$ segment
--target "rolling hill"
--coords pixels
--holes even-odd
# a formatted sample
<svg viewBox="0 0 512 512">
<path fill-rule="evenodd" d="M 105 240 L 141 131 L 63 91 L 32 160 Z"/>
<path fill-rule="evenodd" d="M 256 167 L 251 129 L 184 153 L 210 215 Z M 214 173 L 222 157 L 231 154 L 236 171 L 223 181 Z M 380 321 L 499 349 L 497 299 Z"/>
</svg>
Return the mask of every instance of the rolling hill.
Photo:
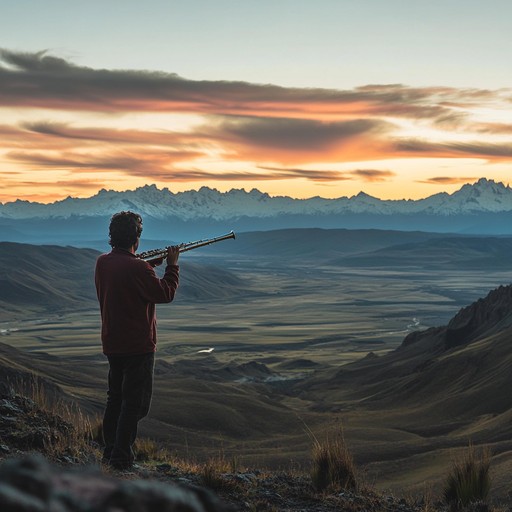
<svg viewBox="0 0 512 512">
<path fill-rule="evenodd" d="M 100 253 L 96 250 L 56 246 L 42 246 L 5 242 L 0 242 L 0 320 L 7 320 L 19 317 L 26 318 L 42 312 L 59 313 L 96 308 L 97 302 L 94 284 L 94 271 L 96 258 Z M 180 262 L 182 270 L 179 297 L 175 300 L 205 300 L 211 297 L 233 297 L 248 293 L 248 286 L 243 279 L 226 270 L 196 263 Z"/>
<path fill-rule="evenodd" d="M 505 269 L 510 268 L 510 256 L 512 249 L 512 237 L 469 237 L 452 235 L 443 237 L 432 237 L 426 240 L 420 240 L 410 243 L 400 243 L 355 256 L 342 257 L 332 260 L 330 264 L 360 267 L 417 267 L 433 269 L 475 269 L 496 268 Z"/>
</svg>

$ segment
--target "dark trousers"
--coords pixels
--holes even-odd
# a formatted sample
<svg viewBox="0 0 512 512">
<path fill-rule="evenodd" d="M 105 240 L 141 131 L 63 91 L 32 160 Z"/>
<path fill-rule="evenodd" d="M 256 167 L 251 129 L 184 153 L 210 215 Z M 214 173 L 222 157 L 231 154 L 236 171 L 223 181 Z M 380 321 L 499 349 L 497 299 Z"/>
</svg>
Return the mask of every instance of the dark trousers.
<svg viewBox="0 0 512 512">
<path fill-rule="evenodd" d="M 103 420 L 103 435 L 105 444 L 103 459 L 116 467 L 130 466 L 134 460 L 133 445 L 137 436 L 138 422 L 148 414 L 150 408 L 153 383 L 154 359 L 154 352 L 142 355 L 128 356 L 108 356 L 109 364 L 107 403 Z"/>
</svg>

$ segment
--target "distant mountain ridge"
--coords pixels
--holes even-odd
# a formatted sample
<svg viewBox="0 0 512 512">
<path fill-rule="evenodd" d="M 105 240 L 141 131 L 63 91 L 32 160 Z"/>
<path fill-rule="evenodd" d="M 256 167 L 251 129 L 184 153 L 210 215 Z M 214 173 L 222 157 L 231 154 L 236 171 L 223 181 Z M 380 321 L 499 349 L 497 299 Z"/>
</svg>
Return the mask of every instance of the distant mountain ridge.
<svg viewBox="0 0 512 512">
<path fill-rule="evenodd" d="M 205 218 L 223 220 L 241 217 L 276 217 L 284 215 L 333 215 L 356 214 L 399 215 L 428 214 L 444 216 L 466 214 L 506 212 L 512 211 L 512 188 L 502 183 L 482 178 L 474 184 L 467 184 L 453 194 L 439 193 L 420 200 L 382 200 L 361 192 L 355 196 L 332 199 L 317 197 L 306 199 L 295 199 L 285 196 L 272 197 L 255 189 L 248 192 L 241 189 L 234 189 L 224 193 L 204 186 L 198 190 L 175 193 L 166 188 L 160 190 L 154 185 L 147 185 L 132 191 L 119 192 L 102 189 L 94 196 L 82 199 L 68 197 L 63 200 L 48 204 L 18 200 L 0 205 L 0 218 L 15 219 L 42 218 L 68 218 L 73 216 L 92 217 L 110 215 L 116 211 L 129 209 L 157 219 L 176 217 L 182 220 Z"/>
<path fill-rule="evenodd" d="M 144 240 L 185 242 L 219 235 L 228 231 L 247 232 L 305 228 L 338 229 L 369 229 L 486 235 L 512 235 L 512 190 L 508 185 L 483 178 L 473 184 L 466 184 L 453 194 L 441 193 L 419 200 L 382 200 L 361 192 L 354 197 L 294 199 L 286 196 L 272 197 L 255 189 L 249 191 L 234 189 L 224 193 L 205 187 L 198 190 L 176 193 L 149 185 L 130 191 L 119 192 L 102 190 L 92 197 L 80 199 L 69 197 L 61 201 L 45 204 L 20 200 L 0 205 L 0 241 L 43 244 L 56 244 L 105 249 L 109 219 L 116 211 L 131 210 L 140 213 L 144 220 Z"/>
</svg>

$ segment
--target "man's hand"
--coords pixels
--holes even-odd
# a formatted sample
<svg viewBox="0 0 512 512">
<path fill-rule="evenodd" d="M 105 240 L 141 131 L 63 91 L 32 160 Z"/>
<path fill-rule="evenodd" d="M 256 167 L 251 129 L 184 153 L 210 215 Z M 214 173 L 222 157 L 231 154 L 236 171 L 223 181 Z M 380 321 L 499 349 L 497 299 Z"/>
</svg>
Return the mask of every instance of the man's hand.
<svg viewBox="0 0 512 512">
<path fill-rule="evenodd" d="M 167 248 L 167 257 L 166 259 L 167 265 L 177 265 L 178 263 L 179 254 L 180 246 L 176 245 L 178 246 L 171 246 Z"/>
<path fill-rule="evenodd" d="M 164 257 L 159 257 L 159 258 L 148 260 L 147 261 L 153 268 L 162 264 L 164 260 Z"/>
</svg>

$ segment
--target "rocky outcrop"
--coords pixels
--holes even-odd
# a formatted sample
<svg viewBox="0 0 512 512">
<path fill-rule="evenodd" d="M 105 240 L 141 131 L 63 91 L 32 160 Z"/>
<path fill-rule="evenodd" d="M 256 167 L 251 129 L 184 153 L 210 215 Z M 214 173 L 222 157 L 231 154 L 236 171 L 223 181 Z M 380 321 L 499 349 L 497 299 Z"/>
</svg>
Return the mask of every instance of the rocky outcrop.
<svg viewBox="0 0 512 512">
<path fill-rule="evenodd" d="M 456 316 L 452 318 L 447 327 L 445 346 L 448 349 L 462 344 L 466 344 L 476 339 L 480 335 L 484 333 L 488 335 L 503 329 L 512 325 L 512 285 L 501 286 L 491 292 L 485 297 L 460 310 Z"/>
<path fill-rule="evenodd" d="M 0 453 L 6 454 L 20 450 L 33 450 L 44 451 L 51 446 L 65 442 L 71 435 L 74 427 L 60 417 L 42 410 L 31 399 L 17 395 L 0 394 Z"/>
<path fill-rule="evenodd" d="M 421 349 L 426 353 L 443 352 L 458 346 L 466 345 L 482 337 L 494 334 L 512 326 L 512 285 L 498 287 L 491 291 L 486 297 L 479 299 L 468 306 L 461 309 L 450 321 L 447 326 L 434 327 L 421 331 L 415 331 L 406 336 L 402 343 L 400 349 L 421 345 Z"/>
<path fill-rule="evenodd" d="M 335 489 L 328 493 L 314 491 L 309 475 L 285 472 L 240 471 L 225 473 L 219 467 L 208 473 L 199 465 L 194 469 L 188 464 L 182 465 L 171 459 L 163 463 L 138 466 L 128 472 L 118 472 L 102 466 L 98 461 L 99 452 L 91 439 L 82 451 L 72 447 L 73 456 L 46 449 L 56 443 L 63 445 L 67 435 L 70 442 L 77 437 L 72 432 L 74 427 L 56 415 L 39 409 L 32 399 L 8 393 L 0 397 L 0 458 L 7 457 L 0 464 L 0 512 L 232 512 L 236 511 L 327 512 L 350 510 L 418 512 L 419 508 L 401 499 L 379 495 L 366 491 L 359 492 Z"/>
</svg>

